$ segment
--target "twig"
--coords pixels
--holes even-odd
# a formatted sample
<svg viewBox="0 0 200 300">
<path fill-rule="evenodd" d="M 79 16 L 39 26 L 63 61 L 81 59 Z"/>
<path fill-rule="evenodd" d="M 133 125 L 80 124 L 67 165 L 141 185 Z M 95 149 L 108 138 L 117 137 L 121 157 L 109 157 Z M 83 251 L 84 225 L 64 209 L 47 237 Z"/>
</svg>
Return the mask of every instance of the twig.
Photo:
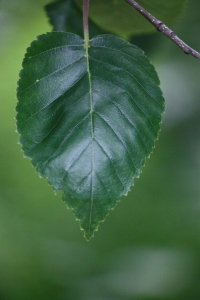
<svg viewBox="0 0 200 300">
<path fill-rule="evenodd" d="M 170 29 L 161 21 L 157 19 L 148 12 L 136 2 L 133 0 L 124 0 L 129 4 L 151 23 L 158 31 L 162 33 L 166 36 L 173 42 L 180 47 L 182 51 L 186 54 L 192 55 L 194 57 L 200 60 L 200 54 L 185 43 Z"/>
</svg>

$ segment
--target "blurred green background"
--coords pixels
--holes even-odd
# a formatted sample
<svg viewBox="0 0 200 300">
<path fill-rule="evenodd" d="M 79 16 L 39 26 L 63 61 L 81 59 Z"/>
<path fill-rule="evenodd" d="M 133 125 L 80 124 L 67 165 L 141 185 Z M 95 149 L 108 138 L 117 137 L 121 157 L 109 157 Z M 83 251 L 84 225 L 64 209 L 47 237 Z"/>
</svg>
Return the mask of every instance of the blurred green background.
<svg viewBox="0 0 200 300">
<path fill-rule="evenodd" d="M 0 300 L 40 300 L 48 299 L 65 300 L 127 300 L 200 299 L 200 95 L 200 62 L 192 57 L 184 55 L 180 49 L 159 33 L 147 36 L 133 38 L 133 42 L 145 50 L 157 69 L 166 101 L 166 112 L 163 118 L 162 129 L 152 156 L 147 161 L 140 178 L 135 180 L 135 185 L 128 197 L 124 197 L 106 219 L 90 242 L 86 242 L 71 211 L 66 209 L 59 193 L 56 197 L 45 179 L 40 179 L 28 159 L 24 159 L 21 146 L 17 144 L 18 135 L 15 131 L 16 82 L 26 48 L 37 35 L 51 30 L 42 7 L 50 1 L 42 0 L 2 0 L 0 6 L 0 139 Z M 185 14 L 173 28 L 185 42 L 200 51 L 200 0 L 189 0 Z"/>
</svg>

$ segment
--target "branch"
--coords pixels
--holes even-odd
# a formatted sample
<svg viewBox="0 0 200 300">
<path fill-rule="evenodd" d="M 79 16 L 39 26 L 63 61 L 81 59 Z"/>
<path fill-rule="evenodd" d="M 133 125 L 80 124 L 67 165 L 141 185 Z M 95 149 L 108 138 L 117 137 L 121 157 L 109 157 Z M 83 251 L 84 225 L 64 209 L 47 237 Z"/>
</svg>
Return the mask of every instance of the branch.
<svg viewBox="0 0 200 300">
<path fill-rule="evenodd" d="M 200 54 L 185 43 L 170 29 L 162 22 L 157 19 L 148 12 L 136 2 L 133 0 L 124 0 L 129 4 L 151 23 L 157 30 L 158 31 L 162 33 L 166 36 L 173 42 L 178 46 L 179 46 L 184 53 L 187 54 L 191 55 L 196 58 L 200 60 Z"/>
</svg>

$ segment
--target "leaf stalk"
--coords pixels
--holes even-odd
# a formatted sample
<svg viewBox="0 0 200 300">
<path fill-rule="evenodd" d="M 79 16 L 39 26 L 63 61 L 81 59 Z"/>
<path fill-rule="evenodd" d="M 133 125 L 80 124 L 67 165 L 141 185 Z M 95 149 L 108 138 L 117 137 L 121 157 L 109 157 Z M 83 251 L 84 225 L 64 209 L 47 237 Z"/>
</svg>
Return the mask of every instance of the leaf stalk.
<svg viewBox="0 0 200 300">
<path fill-rule="evenodd" d="M 89 4 L 89 0 L 84 0 L 83 5 L 83 20 L 84 36 L 84 41 L 87 46 L 89 43 L 89 35 L 88 22 L 88 18 Z"/>
</svg>

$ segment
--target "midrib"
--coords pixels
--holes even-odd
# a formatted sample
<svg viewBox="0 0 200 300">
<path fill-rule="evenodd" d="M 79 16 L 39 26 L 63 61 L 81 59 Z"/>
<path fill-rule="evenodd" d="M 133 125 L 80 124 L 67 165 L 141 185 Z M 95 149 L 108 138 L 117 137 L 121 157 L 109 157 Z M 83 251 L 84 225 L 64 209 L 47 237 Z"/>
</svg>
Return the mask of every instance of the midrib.
<svg viewBox="0 0 200 300">
<path fill-rule="evenodd" d="M 91 203 L 90 207 L 89 226 L 89 230 L 88 232 L 90 237 L 91 231 L 92 212 L 93 206 L 93 186 L 94 168 L 94 139 L 93 120 L 93 106 L 92 89 L 91 78 L 89 60 L 89 41 L 87 41 L 84 45 L 84 46 L 86 50 L 86 55 L 85 53 L 87 64 L 87 68 L 89 84 L 89 88 L 90 108 L 90 115 L 91 133 L 91 138 L 92 154 L 92 158 L 91 156 L 92 161 L 92 165 L 91 180 L 91 188 L 90 199 Z"/>
</svg>

